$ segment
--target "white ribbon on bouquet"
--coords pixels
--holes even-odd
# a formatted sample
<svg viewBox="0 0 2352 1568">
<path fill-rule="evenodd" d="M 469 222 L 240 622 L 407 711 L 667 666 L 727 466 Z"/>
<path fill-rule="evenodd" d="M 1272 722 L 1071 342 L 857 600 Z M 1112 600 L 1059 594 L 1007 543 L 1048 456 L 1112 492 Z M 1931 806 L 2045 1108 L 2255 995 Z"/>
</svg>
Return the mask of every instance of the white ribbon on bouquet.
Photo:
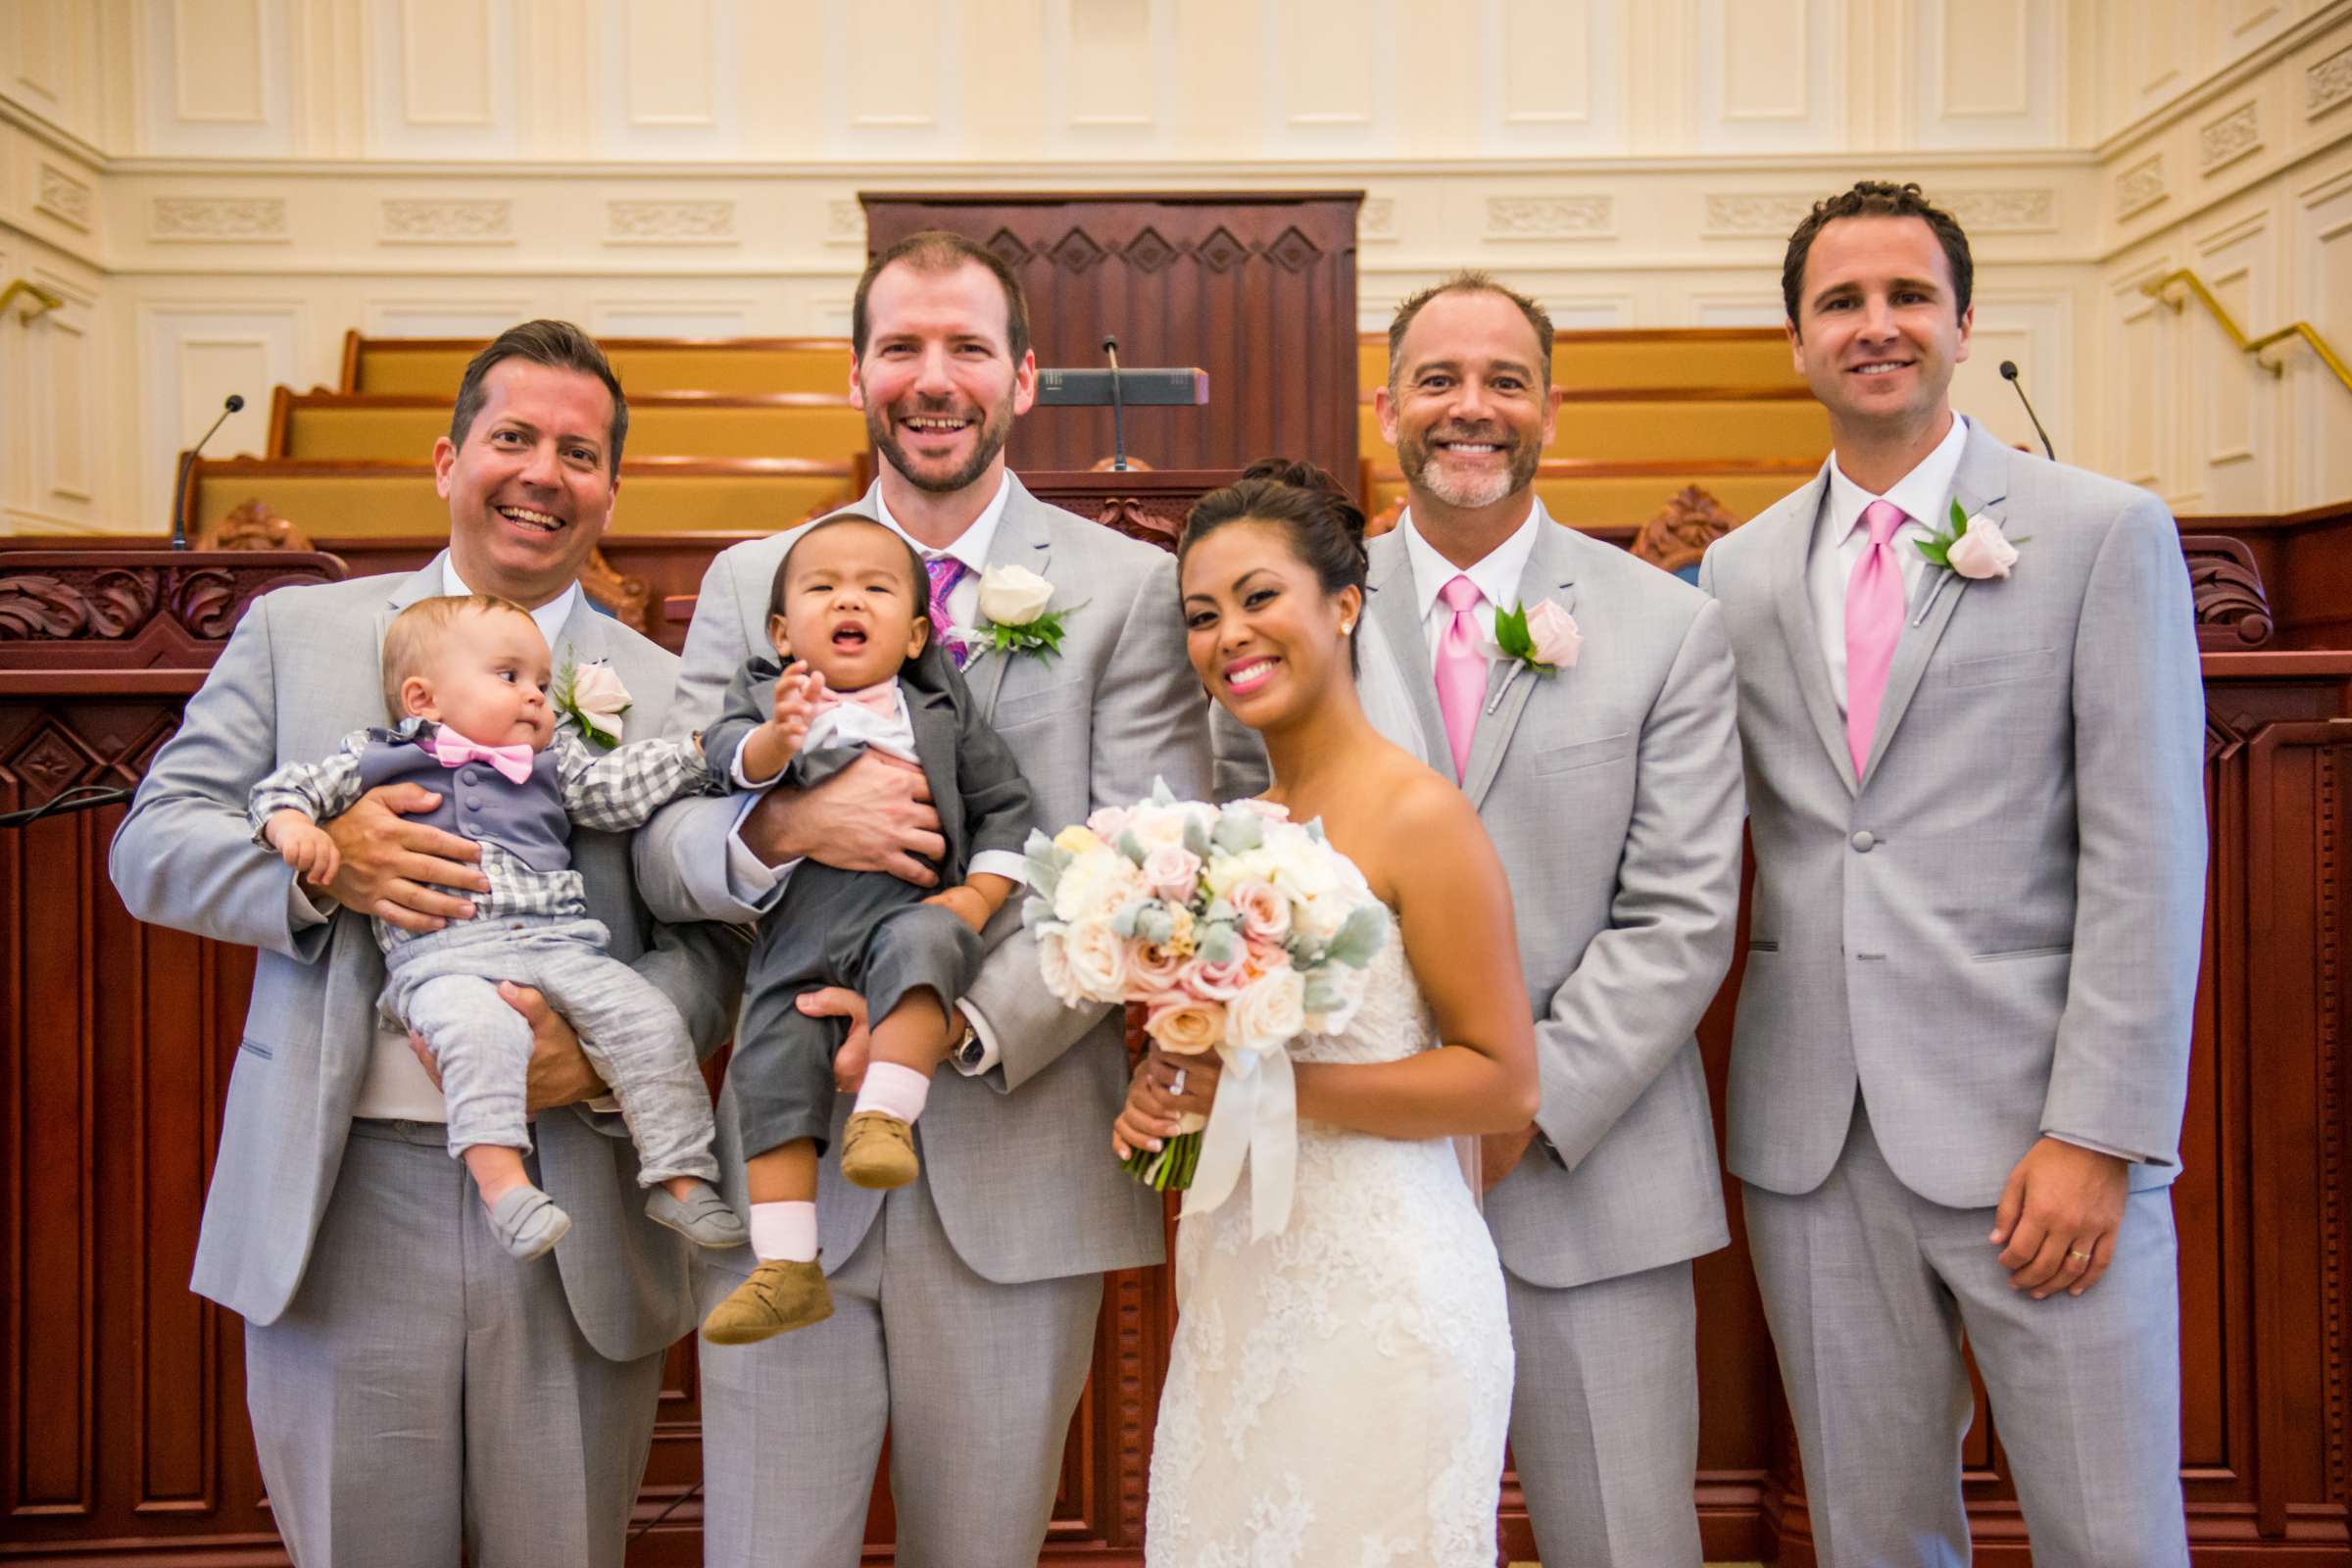
<svg viewBox="0 0 2352 1568">
<path fill-rule="evenodd" d="M 1296 1079 L 1287 1049 L 1252 1054 L 1221 1045 L 1217 1049 L 1223 1066 L 1202 1138 L 1198 1164 L 1180 1211 L 1186 1217 L 1214 1210 L 1231 1196 L 1247 1158 L 1252 1169 L 1251 1241 L 1282 1232 L 1290 1217 L 1298 1158 Z"/>
</svg>

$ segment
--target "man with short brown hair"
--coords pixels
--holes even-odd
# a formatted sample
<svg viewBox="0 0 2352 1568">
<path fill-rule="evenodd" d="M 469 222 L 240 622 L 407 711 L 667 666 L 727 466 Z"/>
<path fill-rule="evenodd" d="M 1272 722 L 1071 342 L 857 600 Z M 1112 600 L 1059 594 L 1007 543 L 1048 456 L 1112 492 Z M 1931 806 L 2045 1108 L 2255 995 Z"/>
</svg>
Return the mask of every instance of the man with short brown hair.
<svg viewBox="0 0 2352 1568">
<path fill-rule="evenodd" d="M 126 906 L 136 917 L 261 950 L 190 1287 L 244 1316 L 247 1399 L 274 1522 L 302 1568 L 458 1561 L 616 1568 L 652 1436 L 663 1351 L 694 1323 L 685 1241 L 644 1217 L 634 1149 L 613 1117 L 601 1125 L 570 1108 L 603 1093 L 568 1025 L 531 989 L 505 993 L 534 1027 L 528 1103 L 539 1112 L 527 1171 L 573 1219 L 552 1256 L 521 1263 L 500 1247 L 463 1166 L 449 1156 L 441 1093 L 404 1036 L 378 1024 L 384 961 L 367 916 L 420 934 L 471 917 L 484 881 L 474 840 L 408 819 L 449 794 L 411 781 L 377 788 L 328 823 L 342 865 L 316 898 L 254 834 L 245 809 L 250 787 L 283 762 L 329 755 L 350 732 L 383 722 L 380 641 L 399 610 L 422 599 L 480 591 L 528 609 L 560 661 L 608 661 L 635 699 L 628 721 L 651 730 L 668 706 L 676 660 L 586 602 L 576 574 L 612 517 L 625 411 L 594 341 L 567 323 L 535 321 L 502 336 L 469 365 L 453 430 L 434 445 L 436 485 L 451 507 L 450 547 L 417 572 L 277 590 L 253 603 L 141 785 L 109 862 Z M 610 951 L 667 996 L 706 1054 L 724 1038 L 745 953 L 732 932 L 657 925 L 635 895 L 626 836 L 579 831 L 570 844 L 592 916 L 611 931 Z"/>
<path fill-rule="evenodd" d="M 926 1094 L 917 1180 L 885 1195 L 827 1175 L 811 1214 L 780 1214 L 754 1242 L 792 1262 L 822 1255 L 834 1315 L 753 1347 L 702 1346 L 707 1562 L 838 1568 L 858 1561 L 873 1473 L 888 1430 L 899 1562 L 910 1568 L 1034 1568 L 1047 1531 L 1072 1414 L 1087 1377 L 1105 1270 L 1152 1265 L 1163 1253 L 1160 1200 L 1109 1158 L 1105 1136 L 1126 1093 L 1121 1010 L 1062 1007 L 1046 989 L 1013 900 L 984 931 L 988 956 L 951 1022 L 960 1041 Z M 1037 499 L 1004 465 L 1004 441 L 1036 394 L 1025 306 L 1009 270 L 969 239 L 930 233 L 879 254 L 859 286 L 851 390 L 881 459 L 876 483 L 856 508 L 902 534 L 925 560 L 933 622 L 963 655 L 972 696 L 1014 752 L 1047 830 L 1149 795 L 1157 776 L 1180 795 L 1202 796 L 1211 782 L 1205 700 L 1188 662 L 1171 558 Z M 756 919 L 772 907 L 801 858 L 930 884 L 943 845 L 918 773 L 870 755 L 808 792 L 770 791 L 746 808 L 733 801 L 675 802 L 640 842 L 639 869 L 656 908 L 679 918 Z M 769 587 L 796 529 L 722 552 L 703 580 L 670 734 L 710 721 L 746 653 L 765 649 Z M 981 572 L 1017 565 L 1046 578 L 1066 631 L 1054 657 L 1000 649 L 980 633 Z M 752 1272 L 752 1251 L 709 1253 L 701 1289 L 712 1304 Z M 722 1181 L 732 1198 L 745 1187 L 730 1090 L 719 1110 Z M 849 1017 L 863 1004 L 838 991 L 821 1010 Z M 836 1145 L 853 1105 L 847 1094 L 837 1103 Z"/>
<path fill-rule="evenodd" d="M 1973 1406 L 1963 1344 L 1983 1375 L 2037 1560 L 2082 1568 L 2178 1568 L 2187 1562 L 2180 1483 L 2177 1259 L 2169 1185 L 2178 1175 L 2205 885 L 2204 708 L 2188 578 L 2172 517 L 2143 490 L 2012 450 L 1951 409 L 1949 385 L 1973 334 L 1973 268 L 1961 227 L 1912 187 L 1867 180 L 1819 204 L 1790 238 L 1783 280 L 1793 363 L 1829 414 L 1836 448 L 1817 478 L 1709 549 L 1699 583 L 1721 603 L 1736 655 L 1756 874 L 1731 1065 L 1727 1163 L 1743 1182 L 1746 1231 L 1801 1449 L 1807 1508 L 1824 1564 L 1960 1566 L 1970 1555 L 1960 1451 Z"/>
</svg>

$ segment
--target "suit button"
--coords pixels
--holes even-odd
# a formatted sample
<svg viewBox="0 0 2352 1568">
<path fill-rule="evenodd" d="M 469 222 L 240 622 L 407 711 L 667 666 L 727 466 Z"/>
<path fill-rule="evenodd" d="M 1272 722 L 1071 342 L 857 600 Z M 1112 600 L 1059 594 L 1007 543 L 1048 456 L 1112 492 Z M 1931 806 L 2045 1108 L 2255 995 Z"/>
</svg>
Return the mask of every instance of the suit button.
<svg viewBox="0 0 2352 1568">
<path fill-rule="evenodd" d="M 482 803 L 478 797 L 468 797 L 465 803 L 466 810 L 477 811 L 481 809 Z"/>
<path fill-rule="evenodd" d="M 1868 854 L 1878 842 L 1873 833 L 1868 830 L 1859 830 L 1852 834 L 1849 842 L 1856 853 Z"/>
<path fill-rule="evenodd" d="M 461 770 L 460 776 L 462 781 L 468 784 L 478 784 L 482 779 L 478 768 L 468 765 Z"/>
</svg>

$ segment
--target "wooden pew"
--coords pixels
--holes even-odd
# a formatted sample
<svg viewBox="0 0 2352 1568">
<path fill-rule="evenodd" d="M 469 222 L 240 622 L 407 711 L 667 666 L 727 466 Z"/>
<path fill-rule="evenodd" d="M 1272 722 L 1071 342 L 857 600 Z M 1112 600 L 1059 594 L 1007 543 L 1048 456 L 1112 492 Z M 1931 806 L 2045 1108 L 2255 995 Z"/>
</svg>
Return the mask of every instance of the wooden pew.
<svg viewBox="0 0 2352 1568">
<path fill-rule="evenodd" d="M 1649 389 L 1705 385 L 1761 393 L 1804 388 L 1792 367 L 1784 332 L 1779 328 L 1721 327 L 1563 330 L 1554 335 L 1552 384 L 1564 389 Z M 1361 333 L 1358 354 L 1359 383 L 1365 393 L 1387 381 L 1389 363 L 1386 333 Z"/>
<path fill-rule="evenodd" d="M 757 394 L 660 393 L 630 398 L 626 458 L 790 458 L 844 464 L 868 448 L 865 416 L 841 395 L 796 392 Z M 316 390 L 299 394 L 281 385 L 273 392 L 266 457 L 317 461 L 415 461 L 429 457 L 435 439 L 448 432 L 453 400 L 446 394 L 352 394 Z"/>
<path fill-rule="evenodd" d="M 612 338 L 599 340 L 630 397 L 667 392 L 745 394 L 795 392 L 846 395 L 852 358 L 846 338 Z M 354 329 L 346 334 L 339 390 L 348 393 L 425 395 L 453 398 L 467 361 L 487 343 L 487 339 L 367 338 Z"/>
<path fill-rule="evenodd" d="M 447 535 L 448 506 L 435 492 L 430 463 L 231 458 L 193 463 L 180 507 L 192 538 L 220 528 L 237 510 L 256 502 L 295 523 L 312 538 Z M 624 458 L 613 530 L 620 533 L 768 532 L 853 499 L 865 486 L 863 454 L 849 462 L 771 458 L 707 459 Z"/>
<path fill-rule="evenodd" d="M 1733 389 L 1676 388 L 1651 391 L 1580 391 L 1566 394 L 1556 416 L 1554 438 L 1543 453 L 1546 459 L 1618 462 L 1671 462 L 1698 458 L 1732 461 L 1800 459 L 1817 466 L 1833 446 L 1826 412 L 1803 391 L 1752 395 Z M 1395 449 L 1386 442 L 1369 396 L 1359 406 L 1359 450 L 1364 458 L 1393 466 Z"/>
</svg>

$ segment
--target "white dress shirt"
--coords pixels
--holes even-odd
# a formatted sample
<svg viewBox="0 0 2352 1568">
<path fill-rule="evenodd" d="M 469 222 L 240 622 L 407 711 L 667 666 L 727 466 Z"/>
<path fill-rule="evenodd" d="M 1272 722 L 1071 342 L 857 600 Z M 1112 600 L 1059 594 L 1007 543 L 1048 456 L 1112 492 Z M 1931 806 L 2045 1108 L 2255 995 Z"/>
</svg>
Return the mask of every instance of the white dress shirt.
<svg viewBox="0 0 2352 1568">
<path fill-rule="evenodd" d="M 1818 517 L 1806 570 L 1806 588 L 1835 700 L 1841 714 L 1847 704 L 1845 610 L 1851 576 L 1868 548 L 1868 530 L 1862 526 L 1863 513 L 1872 502 L 1884 498 L 1901 509 L 1911 520 L 1900 524 L 1891 538 L 1903 583 L 1905 605 L 1911 605 L 1930 563 L 1918 548 L 1918 541 L 1945 530 L 1954 481 L 1968 438 L 1968 421 L 1955 414 L 1944 439 L 1881 498 L 1844 475 L 1834 452 L 1830 458 L 1828 494 Z"/>
<path fill-rule="evenodd" d="M 444 1099 L 409 1046 L 406 1033 L 389 1026 L 378 1013 L 376 1035 L 353 1115 L 364 1118 L 444 1122 L 447 1118 Z M 558 669 L 565 660 L 561 634 L 581 593 L 576 581 L 556 598 L 530 612 L 548 643 Z M 292 912 L 295 929 L 323 922 L 333 912 L 331 903 L 324 911 L 318 908 L 297 879 L 294 885 Z M 439 559 L 443 595 L 464 596 L 473 591 L 461 579 L 446 550 Z"/>
<path fill-rule="evenodd" d="M 1420 534 L 1408 509 L 1398 520 L 1412 573 L 1416 608 L 1420 614 L 1433 669 L 1441 640 L 1452 622 L 1453 612 L 1445 606 L 1441 596 L 1445 587 L 1457 575 L 1467 575 L 1485 598 L 1472 612 L 1489 658 L 1493 658 L 1494 625 L 1497 608 L 1516 604 L 1521 582 L 1540 530 L 1550 522 L 1540 500 L 1536 500 L 1522 524 L 1482 559 L 1467 567 L 1457 567 Z"/>
</svg>

